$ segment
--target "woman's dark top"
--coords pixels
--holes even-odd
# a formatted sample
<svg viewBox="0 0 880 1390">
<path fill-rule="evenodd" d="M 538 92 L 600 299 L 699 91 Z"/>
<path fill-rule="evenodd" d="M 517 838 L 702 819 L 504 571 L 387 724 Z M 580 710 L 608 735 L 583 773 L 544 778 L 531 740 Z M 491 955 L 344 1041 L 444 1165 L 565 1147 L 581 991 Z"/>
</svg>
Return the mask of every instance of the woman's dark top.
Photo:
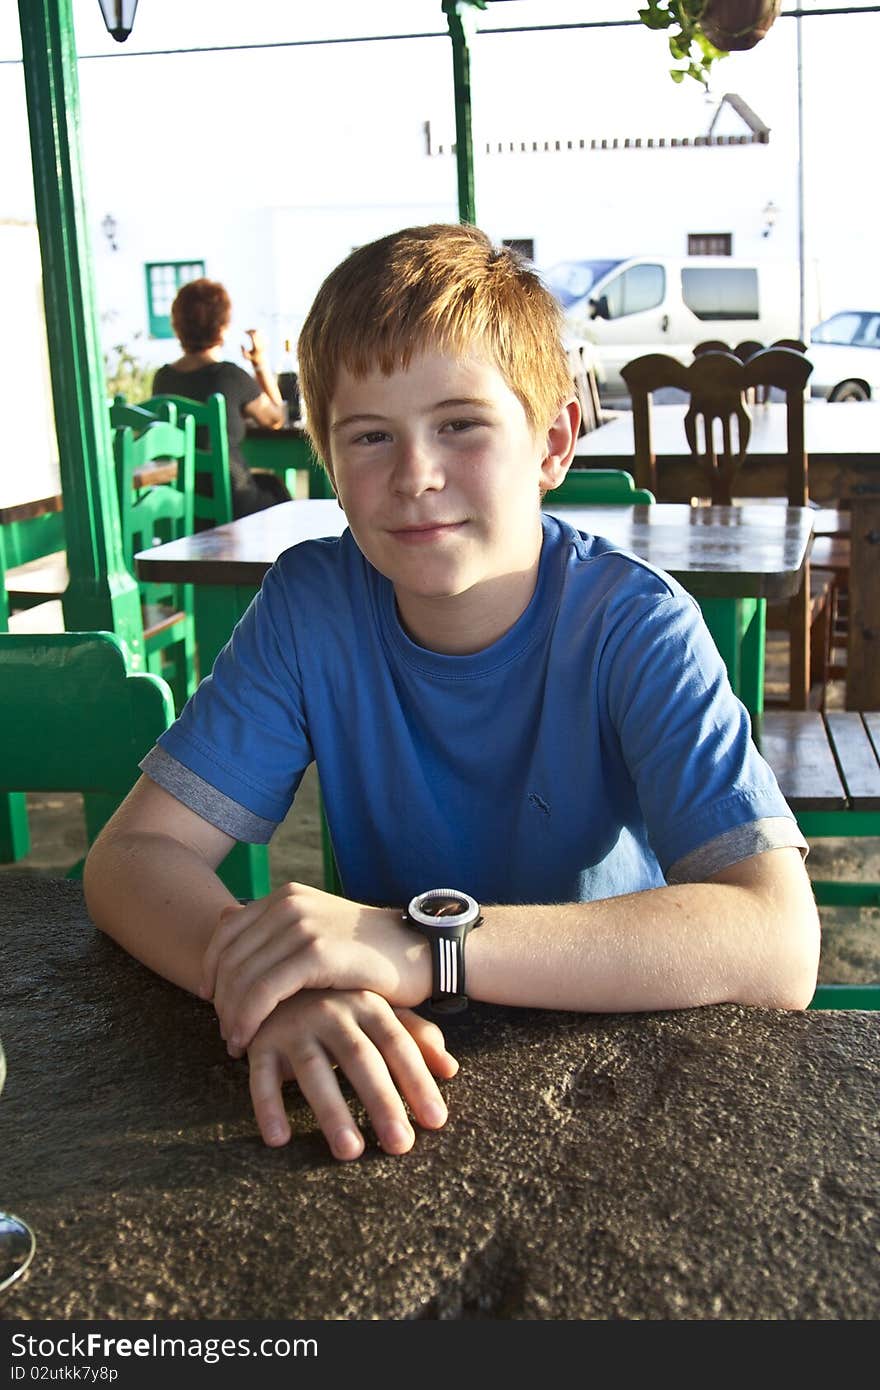
<svg viewBox="0 0 880 1390">
<path fill-rule="evenodd" d="M 184 397 L 205 403 L 212 394 L 221 393 L 227 402 L 227 430 L 234 517 L 247 515 L 289 498 L 289 493 L 274 475 L 253 475 L 247 465 L 239 449 L 247 428 L 242 408 L 261 395 L 261 387 L 250 374 L 231 362 L 219 361 L 210 363 L 191 371 L 181 371 L 169 364 L 159 368 L 153 379 L 152 394 Z M 199 440 L 199 447 L 205 447 Z"/>
</svg>

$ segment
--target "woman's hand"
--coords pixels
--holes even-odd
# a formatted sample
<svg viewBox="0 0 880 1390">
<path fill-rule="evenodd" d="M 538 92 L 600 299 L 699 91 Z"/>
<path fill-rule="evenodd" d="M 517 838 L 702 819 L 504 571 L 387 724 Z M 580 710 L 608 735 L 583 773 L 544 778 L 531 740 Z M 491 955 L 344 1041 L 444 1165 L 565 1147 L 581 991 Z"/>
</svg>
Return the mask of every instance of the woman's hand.
<svg viewBox="0 0 880 1390">
<path fill-rule="evenodd" d="M 305 991 L 281 1003 L 260 1028 L 248 1048 L 251 1099 L 260 1132 L 266 1145 L 281 1146 L 292 1138 L 283 1100 L 282 1086 L 285 1081 L 296 1080 L 336 1158 L 346 1161 L 361 1156 L 365 1141 L 343 1096 L 335 1066 L 346 1076 L 365 1107 L 382 1149 L 393 1155 L 410 1150 L 416 1138 L 405 1104 L 421 1127 L 438 1130 L 449 1116 L 435 1077 L 448 1079 L 458 1071 L 458 1062 L 448 1053 L 439 1027 L 406 1009 L 395 1009 L 372 991 Z"/>
<path fill-rule="evenodd" d="M 242 345 L 242 356 L 256 368 L 265 366 L 266 360 L 266 342 L 264 334 L 258 329 L 246 329 L 246 333 L 251 343 Z"/>
<path fill-rule="evenodd" d="M 398 1007 L 420 1004 L 431 990 L 430 950 L 427 941 L 403 926 L 400 912 L 365 906 L 306 885 L 288 883 L 264 898 L 243 906 L 225 908 L 204 956 L 201 996 L 213 1000 L 230 1056 L 241 1056 L 260 1027 L 281 1001 L 307 989 L 371 990 Z"/>
</svg>

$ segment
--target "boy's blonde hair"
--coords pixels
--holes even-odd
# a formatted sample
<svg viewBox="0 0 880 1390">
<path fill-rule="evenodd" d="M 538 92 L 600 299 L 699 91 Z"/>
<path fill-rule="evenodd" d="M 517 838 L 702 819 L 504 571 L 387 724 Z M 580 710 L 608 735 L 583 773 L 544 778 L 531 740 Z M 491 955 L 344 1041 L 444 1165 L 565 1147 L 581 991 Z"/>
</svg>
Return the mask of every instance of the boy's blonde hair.
<svg viewBox="0 0 880 1390">
<path fill-rule="evenodd" d="M 474 352 L 491 360 L 520 401 L 535 432 L 546 430 L 574 389 L 562 338 L 562 316 L 558 303 L 518 252 L 494 245 L 484 232 L 470 225 L 438 224 L 404 229 L 357 249 L 330 273 L 318 291 L 298 341 L 299 387 L 306 406 L 307 425 L 315 451 L 326 462 L 330 460 L 329 416 L 340 365 L 359 378 L 378 368 L 385 374 L 407 366 L 414 357 L 429 348 L 464 356 Z"/>
</svg>

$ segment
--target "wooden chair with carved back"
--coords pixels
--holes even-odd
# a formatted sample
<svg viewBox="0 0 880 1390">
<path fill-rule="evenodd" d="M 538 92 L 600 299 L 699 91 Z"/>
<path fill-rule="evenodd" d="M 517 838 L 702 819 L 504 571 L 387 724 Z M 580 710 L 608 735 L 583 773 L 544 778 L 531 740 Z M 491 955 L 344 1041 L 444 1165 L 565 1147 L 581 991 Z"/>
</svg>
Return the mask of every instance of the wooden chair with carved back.
<svg viewBox="0 0 880 1390">
<path fill-rule="evenodd" d="M 786 417 L 786 504 L 801 507 L 809 505 L 808 464 L 805 446 L 804 393 L 812 368 L 805 356 L 789 348 L 766 348 L 743 360 L 734 353 L 700 352 L 688 366 L 665 354 L 647 354 L 625 365 L 622 370 L 632 401 L 636 484 L 663 500 L 663 481 L 658 472 L 651 431 L 651 399 L 654 391 L 673 386 L 684 392 L 689 401 L 683 427 L 688 447 L 706 482 L 701 499 L 719 506 L 732 506 L 749 442 L 752 424 L 747 395 L 754 386 L 775 387 L 784 394 Z M 789 639 L 789 707 L 803 708 L 824 702 L 825 669 L 832 576 L 823 570 L 811 575 L 807 564 L 803 590 L 773 615 L 777 620 L 782 616 Z M 811 670 L 811 632 L 816 633 Z"/>
</svg>

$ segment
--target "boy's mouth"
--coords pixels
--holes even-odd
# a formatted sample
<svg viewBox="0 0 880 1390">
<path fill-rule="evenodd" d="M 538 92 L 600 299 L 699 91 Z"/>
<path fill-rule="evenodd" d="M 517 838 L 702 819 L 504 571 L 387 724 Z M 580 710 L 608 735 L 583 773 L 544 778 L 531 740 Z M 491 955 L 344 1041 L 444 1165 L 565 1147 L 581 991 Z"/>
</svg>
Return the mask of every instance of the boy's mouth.
<svg viewBox="0 0 880 1390">
<path fill-rule="evenodd" d="M 454 522 L 429 522 L 417 523 L 410 526 L 392 528 L 391 533 L 395 539 L 406 544 L 423 544 L 457 532 L 465 525 L 464 520 Z"/>
</svg>

